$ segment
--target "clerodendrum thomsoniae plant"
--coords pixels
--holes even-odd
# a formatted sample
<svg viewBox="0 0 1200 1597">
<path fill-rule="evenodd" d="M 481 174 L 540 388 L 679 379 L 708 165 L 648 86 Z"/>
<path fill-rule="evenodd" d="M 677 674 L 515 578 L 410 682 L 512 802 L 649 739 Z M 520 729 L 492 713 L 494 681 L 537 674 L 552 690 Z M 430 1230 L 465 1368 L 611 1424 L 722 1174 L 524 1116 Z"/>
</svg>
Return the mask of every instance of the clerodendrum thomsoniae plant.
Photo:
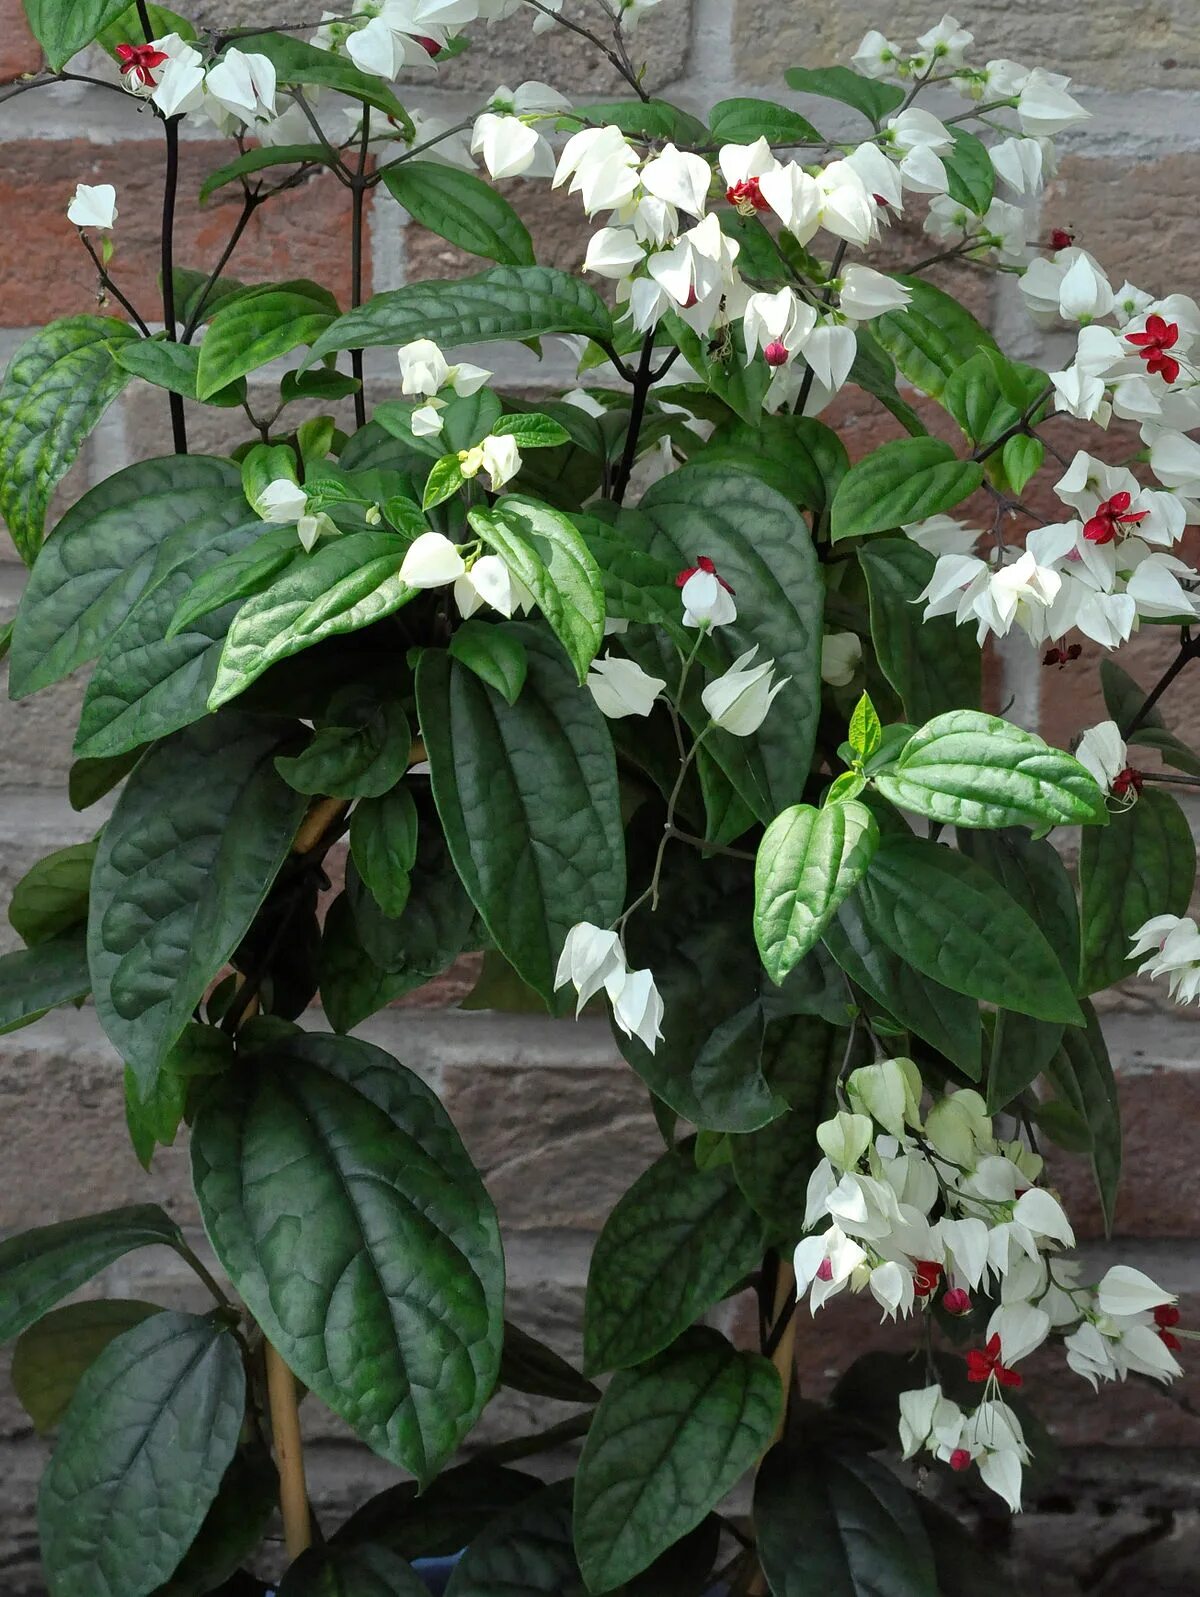
<svg viewBox="0 0 1200 1597">
<path fill-rule="evenodd" d="M 1129 740 L 1196 770 L 1153 706 L 1194 645 L 1195 577 L 1172 552 L 1200 497 L 1197 304 L 1110 282 L 1069 237 L 1026 243 L 1020 200 L 1054 167 L 1053 133 L 1083 118 L 1063 79 L 1004 60 L 969 65 L 970 36 L 948 17 L 908 52 L 871 33 L 849 67 L 785 73 L 854 138 L 832 141 L 792 108 L 747 98 L 716 104 L 707 122 L 643 92 L 632 25 L 652 0 L 382 0 L 316 30 L 202 35 L 161 7 L 27 0 L 52 69 L 10 93 L 50 82 L 97 36 L 114 61 L 105 82 L 163 125 L 171 215 L 180 119 L 208 117 L 237 145 L 206 187 L 241 185 L 243 218 L 211 271 L 164 256 L 164 334 L 121 294 L 114 189 L 81 187 L 69 212 L 121 317 L 80 314 L 47 326 L 15 356 L 0 397 L 1 508 L 32 574 L 12 632 L 12 692 L 26 696 L 93 660 L 70 789 L 78 809 L 121 789 L 96 841 L 42 860 L 15 890 L 11 919 L 29 947 L 0 961 L 0 1022 L 14 1026 L 88 995 L 124 1066 L 130 1135 L 143 1162 L 187 1127 L 198 1203 L 229 1294 L 155 1207 L 98 1214 L 24 1234 L 0 1247 L 0 1315 L 34 1419 L 59 1427 L 39 1506 L 52 1597 L 238 1592 L 277 1495 L 292 1559 L 280 1593 L 399 1597 L 418 1589 L 408 1560 L 464 1546 L 456 1597 L 504 1592 L 936 1592 L 938 1559 L 968 1559 L 943 1508 L 963 1471 L 1019 1509 L 1023 1468 L 1037 1449 L 1018 1367 L 1047 1340 L 1086 1381 L 1178 1375 L 1174 1299 L 1135 1269 L 1082 1274 L 1068 1217 L 1042 1179 L 1037 1137 L 1089 1152 L 1110 1215 L 1121 1156 L 1112 1074 L 1089 996 L 1148 961 L 1185 998 L 1200 988 L 1200 938 L 1186 910 L 1196 858 L 1180 807 L 1127 760 Z M 580 1373 L 505 1320 L 503 1251 L 493 1206 L 436 1096 L 400 1062 L 347 1034 L 376 1010 L 479 949 L 484 1007 L 610 1008 L 618 1047 L 649 1090 L 666 1149 L 610 1215 L 591 1262 Z M 314 281 L 243 285 L 224 273 L 249 215 L 326 168 L 352 191 L 352 278 L 361 283 L 363 197 L 382 182 L 417 221 L 489 263 L 467 280 L 420 283 L 345 307 Z M 1078 657 L 1077 633 L 1114 649 L 1142 623 L 1183 626 L 1179 659 L 1147 700 L 1117 666 L 1104 666 L 1111 716 L 1070 755 L 980 708 L 980 639 L 1019 626 L 1051 667 Z M 431 54 L 447 66 L 482 22 L 508 12 L 585 33 L 628 80 L 629 97 L 589 107 L 529 82 L 454 127 L 406 111 L 396 77 Z M 315 1546 L 298 1450 L 297 1381 L 408 1477 Z M 77 502 L 42 543 L 48 497 L 107 404 L 135 377 L 165 390 L 177 452 L 122 469 Z M 1080 329 L 1074 362 L 1052 375 L 1006 358 L 989 332 L 923 273 L 941 260 L 1019 274 L 1031 312 Z M 869 1291 L 916 1350 L 852 1360 L 828 1404 L 801 1403 L 790 1378 L 797 1326 L 840 1290 Z M 207 1316 L 131 1304 L 54 1306 L 131 1248 L 173 1245 L 215 1294 Z M 537 265 L 522 220 L 478 170 L 548 182 L 596 223 L 580 277 Z M 556 337 L 578 357 L 577 387 L 533 405 L 454 356 L 462 346 Z M 453 1464 L 498 1384 L 574 1404 L 566 1424 Z M 854 466 L 823 413 L 846 384 L 866 391 L 895 418 L 897 437 Z M 1145 448 L 1119 468 L 1054 446 L 1058 417 L 1138 423 Z M 250 426 L 231 458 L 188 455 L 183 398 L 245 410 Z M 866 263 L 915 195 L 937 253 L 896 276 Z M 762 1340 L 751 1350 L 697 1323 L 724 1298 L 756 1292 Z M 511 1461 L 583 1437 L 575 1481 L 545 1488 Z M 372 402 L 361 350 L 398 350 L 403 399 Z M 1041 528 L 1020 499 L 1048 453 L 1064 519 Z M 904 392 L 942 405 L 962 439 L 931 437 Z M 329 902 L 323 860 L 348 833 L 346 888 Z M 353 398 L 353 431 L 294 406 Z M 724 1500 L 756 1471 L 752 1521 Z M 1047 833 L 1073 847 L 1082 828 L 1077 887 Z M 293 356 L 277 390 L 257 370 Z M 985 530 L 947 516 L 969 498 Z"/>
</svg>

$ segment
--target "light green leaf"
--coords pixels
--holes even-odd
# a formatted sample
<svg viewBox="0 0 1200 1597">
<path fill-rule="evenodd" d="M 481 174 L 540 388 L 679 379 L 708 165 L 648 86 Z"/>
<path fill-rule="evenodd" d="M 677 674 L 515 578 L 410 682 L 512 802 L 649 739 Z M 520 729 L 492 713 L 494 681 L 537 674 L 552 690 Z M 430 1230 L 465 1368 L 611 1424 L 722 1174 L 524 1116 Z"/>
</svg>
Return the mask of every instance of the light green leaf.
<svg viewBox="0 0 1200 1597">
<path fill-rule="evenodd" d="M 94 1597 L 98 1588 L 131 1597 L 144 1597 L 173 1574 L 200 1528 L 234 1454 L 244 1417 L 245 1377 L 237 1345 L 228 1329 L 194 1315 L 164 1312 L 150 1317 L 113 1340 L 83 1377 L 64 1420 L 56 1449 L 42 1479 L 38 1500 L 38 1527 L 44 1567 L 52 1597 Z"/>
<path fill-rule="evenodd" d="M 86 920 L 89 885 L 97 848 L 96 840 L 59 849 L 38 861 L 14 887 L 9 907 L 9 922 L 28 946 L 42 944 L 77 927 Z"/>
<path fill-rule="evenodd" d="M 60 71 L 72 57 L 89 44 L 117 17 L 127 10 L 128 0 L 70 0 L 70 4 L 63 4 L 61 0 L 25 0 L 25 9 L 31 29 L 44 50 L 51 70 Z M 137 37 L 142 38 L 140 28 Z"/>
<path fill-rule="evenodd" d="M 1130 957 L 1133 935 L 1153 915 L 1187 913 L 1196 876 L 1196 848 L 1187 817 L 1173 796 L 1149 785 L 1131 808 L 1113 813 L 1106 829 L 1084 832 L 1079 868 L 1082 928 L 1080 991 L 1093 994 L 1135 974 L 1139 961 Z"/>
<path fill-rule="evenodd" d="M 767 100 L 740 97 L 719 101 L 709 113 L 709 126 L 713 139 L 720 143 L 752 144 L 762 136 L 771 145 L 823 144 L 822 135 L 804 118 L 795 112 Z"/>
<path fill-rule="evenodd" d="M 572 441 L 567 429 L 549 416 L 538 412 L 503 415 L 490 430 L 498 436 L 513 436 L 521 449 L 557 447 Z"/>
<path fill-rule="evenodd" d="M 491 185 L 471 173 L 433 162 L 412 160 L 383 169 L 383 181 L 389 192 L 415 221 L 469 253 L 508 266 L 534 266 L 535 260 L 532 239 L 513 207 Z"/>
<path fill-rule="evenodd" d="M 247 518 L 238 469 L 228 461 L 197 455 L 148 460 L 123 469 L 84 495 L 64 516 L 42 549 L 21 600 L 14 631 L 9 689 L 20 698 L 60 679 L 98 654 L 144 593 L 196 549 Z"/>
<path fill-rule="evenodd" d="M 115 48 L 117 44 L 142 41 L 144 33 L 137 5 L 127 5 L 120 15 L 100 29 L 95 40 L 115 58 Z M 156 4 L 148 4 L 146 9 L 150 22 L 153 38 L 161 38 L 174 31 L 186 42 L 196 38 L 195 28 L 183 17 L 166 7 Z"/>
<path fill-rule="evenodd" d="M 273 757 L 295 730 L 293 722 L 231 714 L 206 720 L 152 749 L 129 778 L 104 833 L 94 869 L 88 943 L 93 988 L 100 1022 L 145 1091 L 153 1082 L 165 1054 L 180 1035 L 203 994 L 246 932 L 289 850 L 306 804 L 274 771 Z"/>
<path fill-rule="evenodd" d="M 896 111 L 904 102 L 904 91 L 893 85 L 868 79 L 843 65 L 817 69 L 791 68 L 783 73 L 788 86 L 800 92 L 833 99 L 857 109 L 878 128 L 885 117 Z"/>
<path fill-rule="evenodd" d="M 161 1244 L 175 1247 L 180 1241 L 179 1227 L 158 1207 L 149 1205 L 116 1209 L 46 1226 L 15 1235 L 0 1243 L 0 1342 L 14 1337 L 114 1261 L 139 1248 Z"/>
<path fill-rule="evenodd" d="M 409 542 L 385 528 L 350 533 L 319 546 L 310 557 L 286 568 L 272 584 L 248 599 L 230 625 L 208 706 L 214 710 L 244 691 L 271 666 L 330 637 L 360 629 L 395 611 L 412 598 L 415 591 L 400 580 L 399 571 Z"/>
<path fill-rule="evenodd" d="M 506 626 L 468 620 L 459 626 L 449 643 L 449 653 L 502 695 L 510 705 L 515 703 L 521 692 L 527 672 L 528 662 L 524 644 Z"/>
<path fill-rule="evenodd" d="M 517 496 L 505 496 L 489 511 L 471 511 L 469 518 L 472 527 L 487 544 L 499 554 L 528 589 L 571 660 L 581 685 L 602 642 L 604 619 L 604 592 L 601 574 L 583 536 L 570 517 L 543 504 Z"/>
<path fill-rule="evenodd" d="M 161 1310 L 155 1305 L 139 1301 L 115 1299 L 77 1303 L 53 1310 L 22 1332 L 13 1349 L 11 1377 L 14 1392 L 40 1435 L 51 1433 L 61 1421 L 84 1373 L 114 1338 Z"/>
<path fill-rule="evenodd" d="M 868 928 L 904 961 L 933 980 L 976 999 L 1050 1021 L 1079 1024 L 1080 1010 L 1056 955 L 1039 928 L 986 871 L 950 849 L 915 837 L 885 836 L 857 893 Z"/>
<path fill-rule="evenodd" d="M 674 105 L 656 98 L 630 98 L 613 101 L 592 102 L 574 107 L 570 113 L 564 113 L 559 124 L 560 130 L 576 132 L 580 122 L 594 126 L 615 125 L 630 138 L 668 139 L 679 144 L 703 144 L 708 136 L 704 124 L 691 114 Z"/>
<path fill-rule="evenodd" d="M 205 401 L 232 382 L 302 345 L 310 344 L 337 318 L 336 304 L 326 291 L 304 284 L 277 286 L 268 285 L 227 302 L 214 313 L 201 347 L 196 380 L 196 397 Z"/>
<path fill-rule="evenodd" d="M 345 1038 L 298 1034 L 255 1058 L 255 1070 L 221 1076 L 201 1105 L 192 1131 L 193 1178 L 204 1222 L 219 1259 L 264 1332 L 296 1374 L 374 1450 L 427 1484 L 469 1430 L 495 1385 L 502 1345 L 504 1268 L 495 1213 L 450 1121 L 430 1089 L 383 1050 Z"/>
<path fill-rule="evenodd" d="M 948 192 L 951 199 L 982 217 L 991 205 L 995 190 L 995 171 L 987 148 L 978 137 L 959 126 L 949 129 L 955 149 L 941 156 L 948 178 Z"/>
<path fill-rule="evenodd" d="M 864 544 L 856 552 L 866 580 L 870 605 L 871 632 L 880 670 L 900 696 L 907 716 L 918 724 L 948 709 L 978 706 L 981 688 L 981 651 L 969 628 L 956 626 L 953 616 L 939 616 L 925 622 L 915 601 L 929 581 L 936 563 L 935 557 L 908 538 L 880 538 Z"/>
<path fill-rule="evenodd" d="M 902 374 L 918 389 L 936 399 L 941 397 L 946 383 L 955 370 L 982 350 L 998 348 L 993 335 L 951 296 L 919 277 L 905 276 L 896 279 L 911 292 L 910 302 L 904 309 L 886 313 L 872 321 L 872 335 L 892 357 Z"/>
<path fill-rule="evenodd" d="M 754 936 L 770 979 L 779 983 L 815 945 L 841 902 L 860 881 L 880 840 L 875 818 L 867 807 L 853 799 L 817 810 L 801 804 L 784 811 L 768 827 L 759 846 L 755 871 Z"/>
<path fill-rule="evenodd" d="M 580 1458 L 574 1496 L 574 1540 L 579 1563 L 590 1592 L 606 1593 L 639 1573 L 697 1526 L 763 1452 L 772 1437 L 782 1406 L 780 1380 L 771 1363 L 757 1354 L 737 1351 L 717 1332 L 697 1327 L 662 1354 L 638 1368 L 618 1372 L 599 1403 Z"/>
<path fill-rule="evenodd" d="M 558 647 L 534 626 L 510 628 L 528 652 L 528 674 L 522 696 L 512 706 L 463 664 L 436 650 L 424 653 L 417 672 L 417 700 L 422 734 L 430 760 L 433 792 L 456 870 L 500 951 L 553 1008 L 555 969 L 569 928 L 581 921 L 610 925 L 621 911 L 625 890 L 624 848 L 614 754 L 607 728 L 590 695 L 579 690 Z"/>
<path fill-rule="evenodd" d="M 978 488 L 983 480 L 983 467 L 977 462 L 958 459 L 950 446 L 938 438 L 914 437 L 884 444 L 852 468 L 840 484 L 832 506 L 831 521 L 833 541 L 898 527 L 951 509 Z"/>
<path fill-rule="evenodd" d="M 422 509 L 427 511 L 446 501 L 459 491 L 465 480 L 457 453 L 442 455 L 433 465 L 425 484 L 422 496 Z"/>
<path fill-rule="evenodd" d="M 848 741 L 853 752 L 858 759 L 864 761 L 869 760 L 880 748 L 883 738 L 883 731 L 877 711 L 868 694 L 864 692 L 860 697 L 851 716 L 848 729 Z"/>
<path fill-rule="evenodd" d="M 1045 454 L 1045 446 L 1040 438 L 1019 434 L 1008 440 L 1003 447 L 1001 458 L 1004 472 L 1010 486 L 1015 494 L 1020 495 L 1029 482 L 1041 468 Z"/>
<path fill-rule="evenodd" d="M 1090 773 L 1071 756 L 1049 747 L 1041 738 L 1002 719 L 973 710 L 952 710 L 934 718 L 909 738 L 896 763 L 873 778 L 876 788 L 896 805 L 941 822 L 962 827 L 992 828 L 1027 825 L 1042 833 L 1057 825 L 1103 825 L 1108 818 L 1105 796 Z"/>
<path fill-rule="evenodd" d="M 0 387 L 0 513 L 25 564 L 32 565 L 43 538 L 44 520 L 54 489 L 70 467 L 81 446 L 107 408 L 128 382 L 129 374 L 114 361 L 113 345 L 139 336 L 127 323 L 108 317 L 80 315 L 51 322 L 22 344 L 13 356 Z"/>
<path fill-rule="evenodd" d="M 533 338 L 551 334 L 574 334 L 607 341 L 613 332 L 610 314 L 597 294 L 583 279 L 548 267 L 495 267 L 470 279 L 418 283 L 378 295 L 340 318 L 316 342 L 306 365 L 334 351 L 378 345 L 400 345 L 426 337 L 446 348 L 484 341 Z"/>
<path fill-rule="evenodd" d="M 737 1186 L 730 1165 L 700 1171 L 687 1148 L 668 1151 L 636 1181 L 610 1214 L 595 1245 L 589 1270 L 584 1327 L 584 1367 L 587 1374 L 633 1366 L 663 1350 L 758 1264 L 763 1250 L 763 1226 Z"/>
</svg>

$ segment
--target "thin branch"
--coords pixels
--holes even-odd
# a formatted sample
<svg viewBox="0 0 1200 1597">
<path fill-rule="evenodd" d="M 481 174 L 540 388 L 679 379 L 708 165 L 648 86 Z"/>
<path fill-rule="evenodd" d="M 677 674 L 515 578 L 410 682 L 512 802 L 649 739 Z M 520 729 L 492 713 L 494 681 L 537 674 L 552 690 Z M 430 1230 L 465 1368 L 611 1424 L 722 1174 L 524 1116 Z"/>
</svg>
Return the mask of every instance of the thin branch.
<svg viewBox="0 0 1200 1597">
<path fill-rule="evenodd" d="M 371 108 L 363 105 L 361 132 L 357 169 L 352 187 L 351 267 L 351 308 L 361 305 L 363 285 L 363 255 L 364 209 L 367 186 L 367 168 L 369 156 Z M 358 384 L 354 397 L 355 422 L 358 429 L 366 425 L 366 405 L 363 350 L 358 348 L 351 351 L 352 373 Z"/>
<path fill-rule="evenodd" d="M 1200 639 L 1193 639 L 1188 628 L 1184 627 L 1181 631 L 1179 650 L 1175 658 L 1149 693 L 1136 713 L 1121 729 L 1121 737 L 1126 743 L 1145 722 L 1162 695 L 1189 662 L 1200 654 Z"/>
<path fill-rule="evenodd" d="M 386 173 L 425 152 L 452 136 L 471 129 L 474 125 L 474 119 L 467 119 L 452 126 L 437 135 L 407 149 L 400 155 L 376 169 L 368 179 L 369 186 L 375 186 L 380 182 Z"/>
<path fill-rule="evenodd" d="M 89 75 L 63 71 L 55 73 L 38 73 L 7 82 L 2 86 L 6 92 L 0 94 L 0 105 L 30 90 L 62 82 L 79 82 L 126 96 L 128 92 L 121 84 Z"/>
<path fill-rule="evenodd" d="M 150 329 L 131 302 L 121 291 L 112 279 L 90 240 L 81 229 L 80 239 L 97 269 L 103 290 L 119 303 L 127 312 L 145 338 L 151 337 Z"/>
<path fill-rule="evenodd" d="M 838 276 L 848 246 L 846 240 L 841 240 L 838 245 L 830 266 L 829 277 L 822 295 L 824 305 L 828 308 L 832 303 L 833 290 L 832 283 Z M 803 417 L 815 379 L 815 373 L 811 365 L 807 364 L 797 402 L 794 408 L 794 414 Z"/>
<path fill-rule="evenodd" d="M 651 97 L 640 81 L 630 62 L 619 27 L 615 29 L 617 48 L 610 48 L 595 32 L 559 13 L 552 11 L 539 0 L 527 0 L 530 8 L 549 18 L 557 25 L 583 38 L 600 50 L 619 74 L 643 101 L 648 101 Z"/>
<path fill-rule="evenodd" d="M 260 192 L 246 190 L 242 211 L 227 243 L 203 288 L 182 331 L 181 342 L 185 344 L 190 342 L 202 320 L 203 313 L 217 282 L 233 254 L 252 216 L 264 197 Z"/>
<path fill-rule="evenodd" d="M 989 443 L 976 449 L 971 457 L 974 461 L 983 462 L 1013 438 L 1028 431 L 1032 418 L 1054 393 L 1053 384 L 1048 384 L 1024 410 L 1018 420 Z"/>
<path fill-rule="evenodd" d="M 653 380 L 654 333 L 652 329 L 645 334 L 639 367 L 634 382 L 631 410 L 622 457 L 618 470 L 612 498 L 617 504 L 621 504 L 628 487 L 636 457 L 641 428 L 644 420 L 646 406 Z"/>
<path fill-rule="evenodd" d="M 294 100 L 299 106 L 314 132 L 318 141 L 329 153 L 331 157 L 329 168 L 343 185 L 349 187 L 353 186 L 354 176 L 341 161 L 338 149 L 329 139 L 302 89 L 294 87 L 291 92 Z"/>
</svg>

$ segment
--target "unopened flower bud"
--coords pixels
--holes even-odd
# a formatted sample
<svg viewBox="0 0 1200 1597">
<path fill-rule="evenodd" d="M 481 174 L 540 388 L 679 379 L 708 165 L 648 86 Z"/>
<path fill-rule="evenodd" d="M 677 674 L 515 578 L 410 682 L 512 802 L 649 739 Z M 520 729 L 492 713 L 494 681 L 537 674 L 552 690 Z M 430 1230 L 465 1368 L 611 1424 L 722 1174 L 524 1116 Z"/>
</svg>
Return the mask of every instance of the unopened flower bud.
<svg viewBox="0 0 1200 1597">
<path fill-rule="evenodd" d="M 971 1454 L 966 1448 L 958 1448 L 953 1450 L 948 1461 L 951 1468 L 957 1472 L 967 1471 L 971 1463 Z"/>
<path fill-rule="evenodd" d="M 946 1291 L 941 1300 L 943 1308 L 949 1313 L 956 1316 L 964 1316 L 972 1311 L 972 1302 L 969 1294 L 964 1288 L 956 1287 Z"/>
<path fill-rule="evenodd" d="M 787 364 L 789 358 L 789 353 L 784 343 L 780 340 L 773 340 L 765 346 L 763 353 L 767 364 L 774 368 Z"/>
</svg>

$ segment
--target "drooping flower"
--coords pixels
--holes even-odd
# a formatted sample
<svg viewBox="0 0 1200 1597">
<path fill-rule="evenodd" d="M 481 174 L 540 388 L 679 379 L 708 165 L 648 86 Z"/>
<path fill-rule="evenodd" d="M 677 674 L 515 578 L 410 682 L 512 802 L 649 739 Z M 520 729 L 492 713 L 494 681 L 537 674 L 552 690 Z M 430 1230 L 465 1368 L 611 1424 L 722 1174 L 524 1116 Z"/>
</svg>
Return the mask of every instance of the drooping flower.
<svg viewBox="0 0 1200 1597">
<path fill-rule="evenodd" d="M 612 976 L 625 973 L 626 961 L 620 937 L 615 931 L 603 929 L 589 922 L 579 922 L 567 934 L 555 973 L 555 991 L 570 983 L 576 987 L 578 993 L 577 1016 L 589 1000 L 602 989 Z"/>
<path fill-rule="evenodd" d="M 152 43 L 137 44 L 121 43 L 115 46 L 114 52 L 120 64 L 120 73 L 126 80 L 126 86 L 134 93 L 146 92 L 157 86 L 155 71 L 169 59 L 166 53 Z"/>
<path fill-rule="evenodd" d="M 792 678 L 786 676 L 773 684 L 774 661 L 768 661 L 756 666 L 750 665 L 758 651 L 756 645 L 737 658 L 727 671 L 704 688 L 701 695 L 703 704 L 716 726 L 736 736 L 751 736 L 762 723 L 775 697 Z"/>
<path fill-rule="evenodd" d="M 684 608 L 683 625 L 690 627 L 715 627 L 732 623 L 737 615 L 733 589 L 725 579 L 719 575 L 710 557 L 698 556 L 696 565 L 681 571 L 676 578 Z"/>
<path fill-rule="evenodd" d="M 1005 1366 L 1002 1360 L 1001 1340 L 999 1334 L 991 1334 L 984 1349 L 970 1349 L 966 1356 L 968 1381 L 982 1383 L 995 1379 L 1002 1387 L 1021 1387 L 1024 1378 L 1017 1372 Z"/>
<path fill-rule="evenodd" d="M 287 477 L 275 479 L 268 483 L 255 500 L 254 507 L 261 518 L 267 521 L 283 524 L 295 523 L 304 515 L 307 508 L 307 496 L 302 486 Z"/>
<path fill-rule="evenodd" d="M 419 535 L 407 549 L 399 571 L 401 581 L 412 588 L 426 589 L 445 585 L 460 577 L 465 570 L 465 562 L 456 545 L 443 534 L 431 531 Z"/>
<path fill-rule="evenodd" d="M 78 184 L 73 198 L 67 210 L 67 218 L 79 228 L 89 227 L 107 230 L 113 228 L 119 214 L 116 205 L 116 188 L 110 184 L 92 185 Z"/>
<path fill-rule="evenodd" d="M 632 715 L 647 717 L 666 685 L 665 680 L 652 676 L 631 660 L 609 654 L 593 662 L 585 684 L 599 708 L 606 717 L 618 719 Z"/>
<path fill-rule="evenodd" d="M 275 114 L 276 68 L 268 57 L 258 53 L 247 53 L 231 47 L 207 73 L 205 85 L 207 92 L 221 107 L 243 123 L 251 126 L 259 120 L 271 118 Z"/>
</svg>

